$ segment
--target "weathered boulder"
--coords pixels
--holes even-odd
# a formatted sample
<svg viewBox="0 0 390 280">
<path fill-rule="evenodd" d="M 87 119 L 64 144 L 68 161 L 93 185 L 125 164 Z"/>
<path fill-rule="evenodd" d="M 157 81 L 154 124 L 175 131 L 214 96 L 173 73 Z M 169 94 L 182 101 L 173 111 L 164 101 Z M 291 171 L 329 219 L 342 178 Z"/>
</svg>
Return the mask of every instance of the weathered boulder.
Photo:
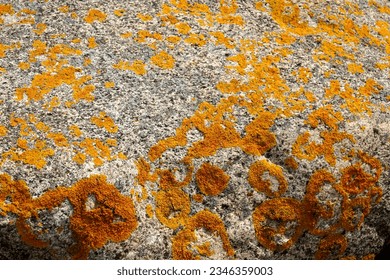
<svg viewBox="0 0 390 280">
<path fill-rule="evenodd" d="M 387 1 L 360 1 L 220 0 L 167 0 L 162 1 L 10 1 L 0 6 L 0 258 L 5 259 L 317 259 L 370 259 L 388 254 L 384 249 L 390 238 L 390 139 L 390 7 Z"/>
</svg>

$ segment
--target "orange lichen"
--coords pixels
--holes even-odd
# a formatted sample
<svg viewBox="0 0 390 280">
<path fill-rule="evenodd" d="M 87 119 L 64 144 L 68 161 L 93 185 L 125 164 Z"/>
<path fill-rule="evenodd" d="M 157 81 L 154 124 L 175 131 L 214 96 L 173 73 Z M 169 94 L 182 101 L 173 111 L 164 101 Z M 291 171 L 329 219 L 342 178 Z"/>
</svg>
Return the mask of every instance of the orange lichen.
<svg viewBox="0 0 390 280">
<path fill-rule="evenodd" d="M 216 39 L 216 45 L 223 45 L 227 48 L 229 49 L 233 49 L 235 46 L 232 39 L 227 37 L 220 31 L 216 31 L 214 32 L 210 32 L 210 35 L 214 36 Z"/>
<path fill-rule="evenodd" d="M 123 38 L 130 38 L 132 36 L 132 32 L 124 32 L 126 33 L 122 33 L 120 36 Z"/>
<path fill-rule="evenodd" d="M 20 150 L 12 149 L 2 154 L 3 158 L 9 159 L 13 161 L 19 161 L 25 164 L 33 165 L 38 169 L 42 169 L 46 164 L 46 158 L 54 155 L 55 154 L 54 150 L 49 148 L 45 148 L 47 144 L 43 141 L 37 140 L 34 148 L 28 149 L 30 148 Z"/>
<path fill-rule="evenodd" d="M 2 16 L 6 14 L 12 15 L 13 13 L 14 15 L 14 10 L 12 5 L 10 4 L 0 4 L 0 16 Z"/>
<path fill-rule="evenodd" d="M 303 215 L 300 202 L 292 198 L 276 198 L 264 202 L 257 207 L 253 213 L 253 222 L 257 239 L 261 245 L 273 251 L 277 250 L 279 251 L 286 250 L 294 244 L 303 233 Z M 277 222 L 277 225 L 272 224 Z"/>
<path fill-rule="evenodd" d="M 315 258 L 318 259 L 332 259 L 340 257 L 345 251 L 347 247 L 347 242 L 346 238 L 342 235 L 333 234 L 326 237 L 321 240 L 319 245 L 318 250 L 315 254 Z"/>
<path fill-rule="evenodd" d="M 204 46 L 207 42 L 207 41 L 204 35 L 203 34 L 199 34 L 191 33 L 189 35 L 184 41 L 185 42 L 192 45 L 200 46 Z"/>
<path fill-rule="evenodd" d="M 47 25 L 43 23 L 39 23 L 36 25 L 36 29 L 32 31 L 34 31 L 34 33 L 36 33 L 38 35 L 42 35 L 45 31 L 47 27 Z"/>
<path fill-rule="evenodd" d="M 163 69 L 172 69 L 175 65 L 175 60 L 171 55 L 164 51 L 162 51 L 151 57 L 151 62 L 157 66 Z"/>
<path fill-rule="evenodd" d="M 348 71 L 353 74 L 360 73 L 364 73 L 364 70 L 361 64 L 351 63 L 349 63 L 348 66 Z"/>
<path fill-rule="evenodd" d="M 78 164 L 81 165 L 85 163 L 86 159 L 86 155 L 82 153 L 78 153 L 71 159 L 74 161 Z"/>
<path fill-rule="evenodd" d="M 230 178 L 223 170 L 216 166 L 210 164 L 206 162 L 207 163 L 203 163 L 196 173 L 196 181 L 198 186 L 200 190 L 203 194 L 208 195 L 215 196 L 220 194 L 224 191 L 228 184 Z"/>
<path fill-rule="evenodd" d="M 88 48 L 96 48 L 97 46 L 97 44 L 95 40 L 95 37 L 92 37 L 88 38 Z"/>
<path fill-rule="evenodd" d="M 97 126 L 101 128 L 104 128 L 107 132 L 111 133 L 115 133 L 118 131 L 118 127 L 114 122 L 111 117 L 109 117 L 105 112 L 101 112 L 100 111 L 99 116 L 95 116 L 91 118 L 91 122 Z"/>
<path fill-rule="evenodd" d="M 267 196 L 274 197 L 278 197 L 282 195 L 286 191 L 288 186 L 287 181 L 283 175 L 283 171 L 281 167 L 270 162 L 266 160 L 262 160 L 254 162 L 250 167 L 248 175 L 248 181 L 251 186 L 256 190 L 260 192 L 264 192 Z M 273 186 L 272 181 L 262 178 L 266 172 L 271 176 L 275 178 L 277 182 L 277 186 Z"/>
<path fill-rule="evenodd" d="M 150 15 L 144 14 L 138 14 L 137 16 L 141 21 L 146 22 L 150 21 L 154 18 Z"/>
<path fill-rule="evenodd" d="M 284 162 L 286 165 L 287 166 L 292 169 L 294 170 L 298 169 L 299 165 L 296 160 L 292 157 L 287 157 L 289 158 L 286 158 Z"/>
<path fill-rule="evenodd" d="M 0 137 L 3 137 L 7 135 L 7 131 L 8 131 L 6 127 L 1 125 L 0 126 Z"/>
<path fill-rule="evenodd" d="M 32 246 L 41 248 L 47 246 L 47 243 L 39 239 L 39 235 L 31 229 L 27 222 L 30 217 L 34 217 L 38 218 L 38 211 L 46 209 L 51 210 L 59 205 L 66 199 L 72 204 L 73 208 L 72 215 L 70 218 L 70 227 L 77 242 L 70 249 L 74 258 L 87 258 L 90 250 L 99 248 L 109 241 L 119 242 L 128 238 L 138 225 L 132 200 L 128 197 L 124 196 L 112 185 L 106 182 L 106 177 L 101 175 L 95 175 L 88 178 L 82 179 L 69 188 L 61 187 L 48 191 L 37 198 L 33 199 L 30 194 L 26 185 L 23 181 L 14 181 L 7 175 L 0 175 L 0 202 L 4 201 L 9 195 L 11 199 L 11 203 L 7 204 L 0 204 L 0 211 L 6 213 L 10 212 L 16 214 L 18 218 L 16 223 L 18 231 L 23 241 Z M 95 207 L 91 209 L 87 209 L 86 204 L 87 200 L 90 195 L 94 195 L 96 199 Z"/>
<path fill-rule="evenodd" d="M 48 133 L 47 136 L 48 138 L 53 140 L 56 146 L 61 147 L 65 147 L 69 146 L 69 144 L 67 138 L 61 133 L 56 133 L 52 132 L 54 133 Z"/>
<path fill-rule="evenodd" d="M 90 9 L 88 12 L 87 16 L 83 19 L 88 23 L 91 24 L 96 21 L 103 22 L 106 20 L 107 15 L 103 12 L 97 9 Z"/>
<path fill-rule="evenodd" d="M 20 69 L 24 70 L 28 70 L 30 68 L 30 64 L 27 62 L 20 62 L 18 65 Z"/>
<path fill-rule="evenodd" d="M 119 10 L 114 10 L 114 15 L 118 17 L 120 17 L 124 16 L 124 15 L 126 11 L 127 10 L 121 9 L 117 9 Z"/>
<path fill-rule="evenodd" d="M 134 63 L 130 63 L 127 61 L 122 61 L 122 60 L 117 63 L 118 64 L 113 65 L 113 68 L 123 70 L 129 70 L 134 72 L 135 74 L 140 75 L 145 75 L 147 71 L 146 71 L 144 62 L 141 60 L 136 60 L 132 62 Z"/>
<path fill-rule="evenodd" d="M 80 129 L 77 125 L 70 125 L 69 128 L 69 130 L 74 137 L 80 137 L 82 135 L 82 131 Z"/>
<path fill-rule="evenodd" d="M 190 199 L 188 195 L 183 190 L 176 188 L 168 190 L 162 190 L 156 193 L 155 197 L 156 203 L 156 208 L 155 210 L 156 216 L 161 223 L 170 228 L 175 229 L 181 225 L 185 225 L 188 217 L 190 213 Z"/>
<path fill-rule="evenodd" d="M 178 233 L 177 235 L 172 238 L 172 255 L 173 259 L 184 259 L 188 260 L 195 259 L 200 259 L 199 255 L 201 252 L 197 251 L 198 254 L 195 254 L 188 248 L 192 242 L 196 242 L 196 238 L 195 231 L 202 228 L 206 230 L 211 234 L 219 236 L 221 238 L 223 247 L 227 255 L 230 257 L 234 256 L 235 253 L 233 248 L 230 243 L 225 227 L 222 221 L 219 216 L 207 210 L 204 210 L 194 215 L 195 216 L 190 217 L 183 230 Z M 205 244 L 201 245 L 201 247 L 208 246 Z M 199 244 L 197 247 L 199 248 Z"/>
<path fill-rule="evenodd" d="M 105 88 L 112 88 L 116 85 L 115 84 L 114 82 L 105 82 L 104 86 L 105 84 Z"/>
<path fill-rule="evenodd" d="M 177 22 L 175 26 L 178 32 L 181 34 L 185 35 L 189 33 L 191 29 L 191 28 L 188 23 L 182 22 Z"/>
</svg>

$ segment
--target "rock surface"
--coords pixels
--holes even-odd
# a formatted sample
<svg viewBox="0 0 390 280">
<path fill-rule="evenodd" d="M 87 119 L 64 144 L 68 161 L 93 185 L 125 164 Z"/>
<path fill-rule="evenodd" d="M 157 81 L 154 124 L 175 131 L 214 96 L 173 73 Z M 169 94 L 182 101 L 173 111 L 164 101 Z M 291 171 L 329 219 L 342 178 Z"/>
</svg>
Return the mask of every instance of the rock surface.
<svg viewBox="0 0 390 280">
<path fill-rule="evenodd" d="M 0 1 L 0 259 L 7 259 L 319 259 L 372 259 L 381 252 L 382 258 L 390 238 L 390 139 L 390 7 L 388 1 L 361 1 L 219 0 L 113 1 Z"/>
</svg>

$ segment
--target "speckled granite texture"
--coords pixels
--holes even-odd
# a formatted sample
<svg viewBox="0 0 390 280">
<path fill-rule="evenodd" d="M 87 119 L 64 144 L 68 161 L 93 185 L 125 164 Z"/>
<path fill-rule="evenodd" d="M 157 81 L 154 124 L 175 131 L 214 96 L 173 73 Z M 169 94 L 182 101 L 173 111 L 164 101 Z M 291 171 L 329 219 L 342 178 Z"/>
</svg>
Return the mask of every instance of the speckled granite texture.
<svg viewBox="0 0 390 280">
<path fill-rule="evenodd" d="M 390 3 L 384 0 L 338 1 L 260 0 L 72 1 L 0 1 L 0 259 L 360 259 L 374 259 L 390 240 L 390 200 L 389 173 L 390 151 Z"/>
</svg>

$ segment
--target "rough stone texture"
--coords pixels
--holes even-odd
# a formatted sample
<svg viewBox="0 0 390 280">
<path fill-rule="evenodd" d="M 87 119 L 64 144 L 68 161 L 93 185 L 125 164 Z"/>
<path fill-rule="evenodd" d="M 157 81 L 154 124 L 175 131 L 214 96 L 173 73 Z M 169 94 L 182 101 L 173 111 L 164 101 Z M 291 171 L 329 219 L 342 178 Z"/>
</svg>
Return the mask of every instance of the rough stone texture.
<svg viewBox="0 0 390 280">
<path fill-rule="evenodd" d="M 390 237 L 390 139 L 389 105 L 390 101 L 390 7 L 388 1 L 217 0 L 117 1 L 0 1 L 0 259 L 168 259 L 173 258 L 232 259 L 354 259 L 389 258 L 388 246 Z"/>
</svg>

